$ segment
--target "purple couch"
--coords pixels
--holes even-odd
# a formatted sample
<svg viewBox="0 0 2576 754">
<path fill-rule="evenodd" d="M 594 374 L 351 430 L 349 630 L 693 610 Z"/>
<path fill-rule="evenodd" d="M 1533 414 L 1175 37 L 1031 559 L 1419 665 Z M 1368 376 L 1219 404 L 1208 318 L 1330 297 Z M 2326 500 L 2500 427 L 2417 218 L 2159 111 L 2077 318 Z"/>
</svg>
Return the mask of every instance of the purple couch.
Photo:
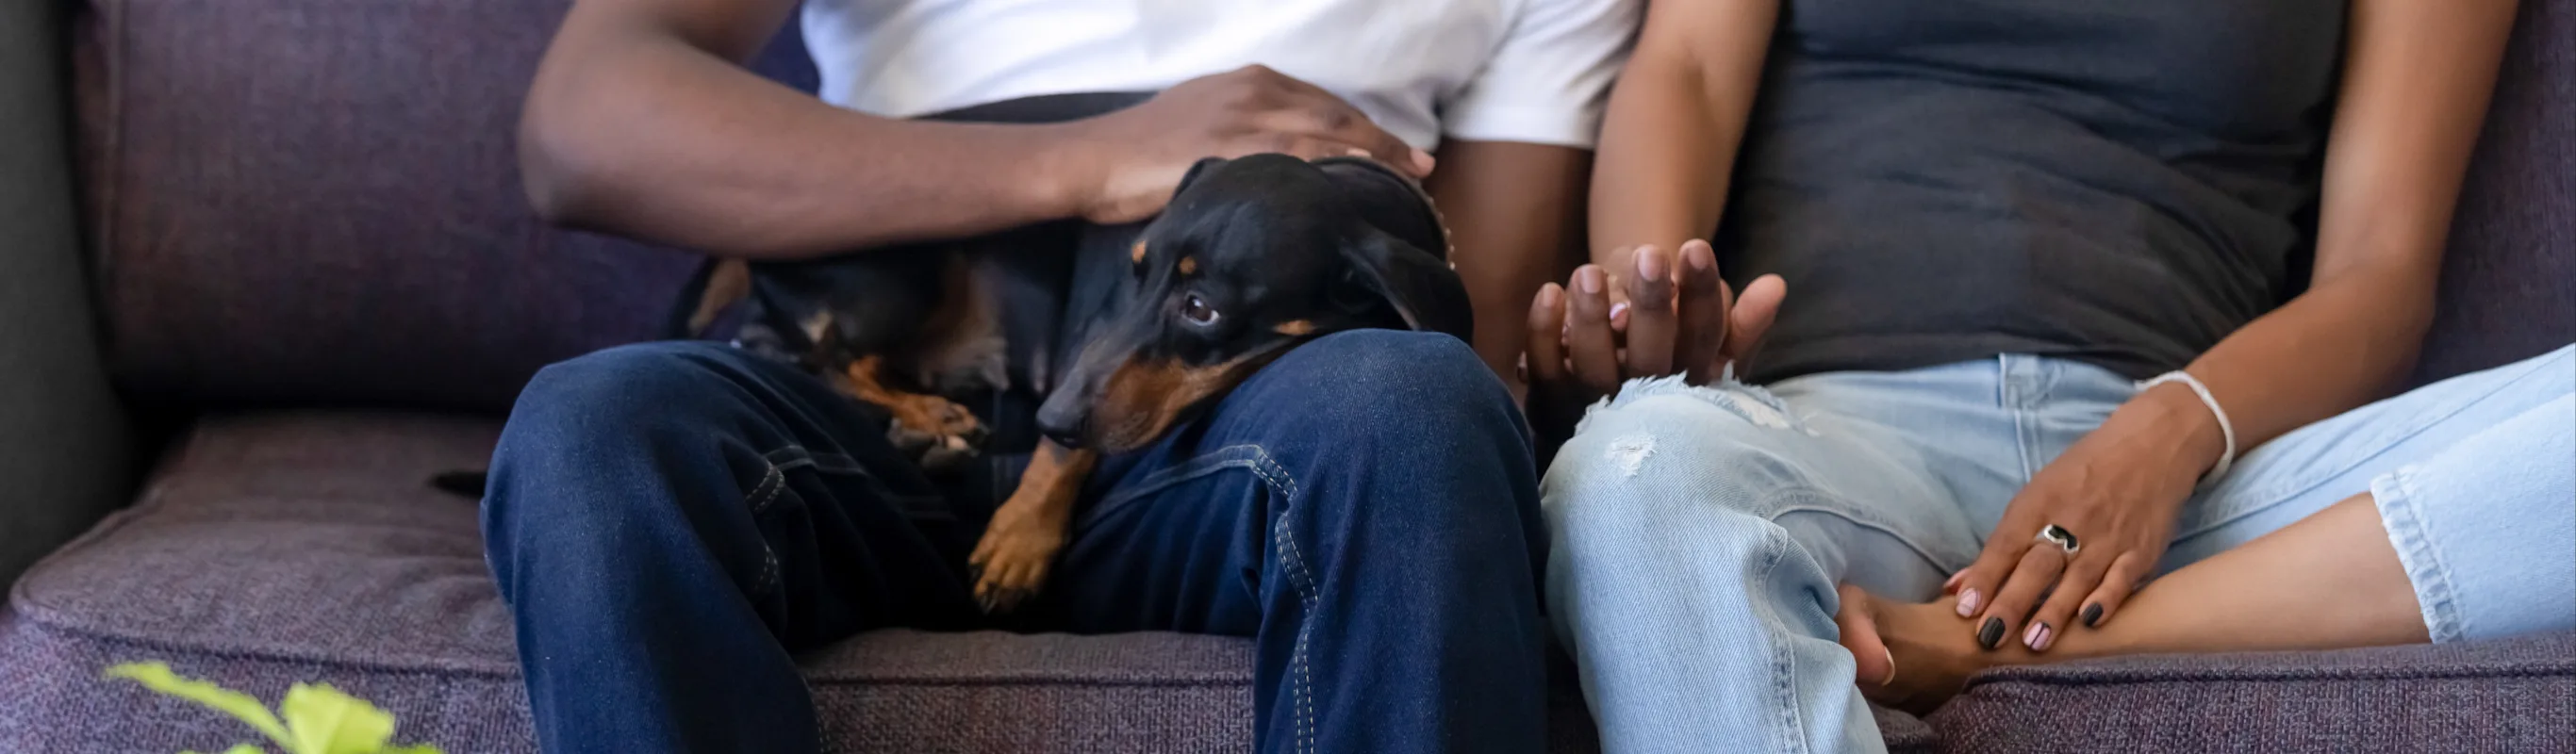
<svg viewBox="0 0 2576 754">
<path fill-rule="evenodd" d="M 425 488 L 428 473 L 483 461 L 509 398 L 540 364 L 646 335 L 691 262 L 683 253 L 543 227 L 523 206 L 511 144 L 519 98 L 565 0 L 43 0 L 0 5 L 0 582 L 16 582 L 0 620 L 0 752 L 157 752 L 222 749 L 250 733 L 211 713 L 98 678 L 109 663 L 150 659 L 274 700 L 294 680 L 323 681 L 382 703 L 401 717 L 400 739 L 436 741 L 452 752 L 527 751 L 532 741 L 508 623 L 480 557 L 474 504 Z M 2314 653 L 2130 659 L 1988 673 L 1954 704 L 1925 720 L 1880 712 L 1889 739 L 1901 750 L 2566 750 L 2576 722 L 2576 635 L 2470 645 Z M 806 659 L 831 748 L 849 751 L 1212 751 L 1249 749 L 1247 642 L 1170 634 L 1094 636 L 884 632 L 862 635 Z M 2418 380 L 2492 366 L 2576 339 L 2576 10 L 2568 0 L 2528 0 L 2454 235 L 2440 322 Z M 1560 682 L 1553 737 L 1560 751 L 1592 750 L 1580 698 Z M 763 58 L 765 72 L 810 84 L 792 43 Z"/>
</svg>

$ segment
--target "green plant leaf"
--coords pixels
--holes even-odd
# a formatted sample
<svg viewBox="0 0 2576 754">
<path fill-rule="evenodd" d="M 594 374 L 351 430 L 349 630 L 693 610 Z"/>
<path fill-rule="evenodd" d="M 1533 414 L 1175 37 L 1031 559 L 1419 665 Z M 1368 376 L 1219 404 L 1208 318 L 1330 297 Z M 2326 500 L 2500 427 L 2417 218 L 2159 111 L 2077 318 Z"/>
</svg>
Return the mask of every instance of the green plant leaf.
<svg viewBox="0 0 2576 754">
<path fill-rule="evenodd" d="M 289 732 L 263 704 L 249 695 L 229 690 L 208 682 L 178 676 L 163 662 L 118 664 L 104 672 L 107 677 L 133 680 L 157 692 L 186 699 L 228 714 L 244 722 L 284 747 L 295 748 Z M 250 752 L 260 752 L 248 743 L 234 746 L 224 754 L 243 754 L 246 746 Z"/>
<path fill-rule="evenodd" d="M 395 726 L 394 717 L 369 703 L 341 692 L 328 685 L 309 685 L 298 683 L 291 687 L 280 706 L 288 728 L 293 733 L 295 754 L 376 754 L 387 745 Z"/>
<path fill-rule="evenodd" d="M 258 747 L 251 744 L 243 743 L 245 744 L 238 744 L 222 753 L 223 754 L 266 754 L 263 750 Z"/>
</svg>

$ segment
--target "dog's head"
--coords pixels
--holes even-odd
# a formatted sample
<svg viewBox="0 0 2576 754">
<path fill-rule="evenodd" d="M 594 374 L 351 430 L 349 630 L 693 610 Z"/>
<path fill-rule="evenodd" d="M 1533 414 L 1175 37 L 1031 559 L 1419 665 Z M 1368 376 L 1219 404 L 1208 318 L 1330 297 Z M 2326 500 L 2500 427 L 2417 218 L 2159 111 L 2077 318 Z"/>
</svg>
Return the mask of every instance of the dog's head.
<svg viewBox="0 0 2576 754">
<path fill-rule="evenodd" d="M 1266 363 L 1303 341 L 1342 330 L 1377 327 L 1435 331 L 1470 340 L 1472 317 L 1463 285 L 1448 263 L 1446 233 L 1427 196 L 1411 181 L 1365 158 L 1330 158 L 1313 162 L 1266 153 L 1232 160 L 1205 159 L 1190 169 L 1163 215 L 1147 226 L 1131 252 L 1137 295 L 1086 344 L 1070 372 L 1038 412 L 1041 431 L 1061 444 L 1116 453 L 1140 448 L 1221 396 Z"/>
</svg>

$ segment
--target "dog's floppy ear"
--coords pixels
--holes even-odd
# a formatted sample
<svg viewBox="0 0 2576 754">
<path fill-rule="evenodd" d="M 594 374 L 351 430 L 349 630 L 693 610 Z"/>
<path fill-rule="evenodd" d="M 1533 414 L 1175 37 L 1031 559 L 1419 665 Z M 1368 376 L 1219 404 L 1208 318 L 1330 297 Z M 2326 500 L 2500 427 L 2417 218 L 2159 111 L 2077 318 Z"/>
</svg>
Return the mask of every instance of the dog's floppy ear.
<svg viewBox="0 0 2576 754">
<path fill-rule="evenodd" d="M 1447 230 L 1430 197 L 1417 182 L 1372 159 L 1352 157 L 1328 157 L 1313 161 L 1315 166 L 1336 184 L 1371 225 L 1416 245 L 1419 249 L 1445 259 L 1451 251 Z"/>
<path fill-rule="evenodd" d="M 1216 157 L 1206 157 L 1195 162 L 1181 177 L 1174 190 L 1174 197 L 1178 196 L 1187 189 L 1190 185 L 1210 171 L 1227 163 L 1228 159 Z"/>
<path fill-rule="evenodd" d="M 1469 297 L 1458 275 L 1443 258 L 1371 227 L 1344 248 L 1343 256 L 1351 264 L 1356 281 L 1393 307 L 1411 330 L 1445 333 L 1472 343 L 1473 319 Z"/>
</svg>

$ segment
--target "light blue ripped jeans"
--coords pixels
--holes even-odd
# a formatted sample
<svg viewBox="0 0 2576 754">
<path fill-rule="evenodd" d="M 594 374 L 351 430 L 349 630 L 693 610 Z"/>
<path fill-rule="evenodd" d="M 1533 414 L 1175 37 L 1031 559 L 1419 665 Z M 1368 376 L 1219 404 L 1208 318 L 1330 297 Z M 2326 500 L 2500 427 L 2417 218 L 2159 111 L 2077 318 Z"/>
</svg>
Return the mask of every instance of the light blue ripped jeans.
<svg viewBox="0 0 2576 754">
<path fill-rule="evenodd" d="M 1545 476 L 1542 505 L 1553 532 L 1546 590 L 1559 638 L 1569 645 L 1607 752 L 1758 751 L 1867 752 L 1885 748 L 1854 680 L 1854 660 L 1836 641 L 1836 583 L 1850 582 L 1884 595 L 1928 601 L 1950 573 L 1971 563 L 2012 496 L 2031 476 L 2135 393 L 2133 382 L 2104 369 L 2066 360 L 2007 355 L 1905 372 L 1820 374 L 1754 387 L 1693 388 L 1668 380 L 1632 382 L 1612 403 L 1594 408 Z M 2445 381 L 2305 427 L 2254 449 L 2186 505 L 2162 569 L 2171 570 L 2260 536 L 2353 495 L 2372 491 L 2437 643 L 2576 627 L 2576 422 L 2576 345 L 2517 363 Z"/>
</svg>

